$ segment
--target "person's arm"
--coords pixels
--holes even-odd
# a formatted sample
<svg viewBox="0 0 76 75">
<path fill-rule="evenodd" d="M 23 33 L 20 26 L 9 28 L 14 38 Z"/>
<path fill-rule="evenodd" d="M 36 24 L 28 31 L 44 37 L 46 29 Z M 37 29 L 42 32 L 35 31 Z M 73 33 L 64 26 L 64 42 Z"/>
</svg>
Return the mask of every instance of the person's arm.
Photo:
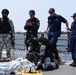
<svg viewBox="0 0 76 75">
<path fill-rule="evenodd" d="M 12 45 L 14 48 L 14 46 L 15 34 L 14 24 L 13 24 L 12 20 L 9 20 L 9 21 L 11 28 L 11 39 Z"/>
<path fill-rule="evenodd" d="M 26 22 L 24 28 L 26 30 L 28 30 L 32 25 L 32 23 L 27 21 Z"/>
<path fill-rule="evenodd" d="M 47 33 L 49 28 L 49 24 L 48 23 L 46 30 L 45 29 L 44 33 Z"/>
<path fill-rule="evenodd" d="M 66 24 L 66 31 L 69 32 L 72 30 L 70 29 L 69 26 L 68 22 L 64 23 Z"/>
<path fill-rule="evenodd" d="M 0 28 L 1 26 L 1 17 L 0 19 Z"/>
<path fill-rule="evenodd" d="M 50 21 L 51 19 L 49 15 L 48 20 L 47 24 L 48 23 L 46 30 L 42 33 L 47 33 L 49 29 L 50 23 Z"/>
<path fill-rule="evenodd" d="M 11 28 L 11 33 L 12 37 L 15 37 L 15 31 L 13 22 L 11 20 L 9 21 Z"/>
<path fill-rule="evenodd" d="M 66 29 L 69 30 L 69 26 L 67 21 L 65 24 L 66 24 Z"/>
<path fill-rule="evenodd" d="M 64 17 L 60 16 L 60 18 L 61 22 L 65 23 L 66 27 L 66 31 L 70 30 L 68 22 Z"/>
</svg>

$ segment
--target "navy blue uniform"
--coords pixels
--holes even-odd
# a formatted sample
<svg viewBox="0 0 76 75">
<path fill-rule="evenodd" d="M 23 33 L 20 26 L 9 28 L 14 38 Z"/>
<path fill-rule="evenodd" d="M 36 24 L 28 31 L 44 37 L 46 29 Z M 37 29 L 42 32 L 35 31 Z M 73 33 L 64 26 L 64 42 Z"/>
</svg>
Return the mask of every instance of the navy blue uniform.
<svg viewBox="0 0 76 75">
<path fill-rule="evenodd" d="M 26 35 L 26 39 L 25 44 L 26 42 L 26 46 L 28 49 L 28 43 L 27 42 L 28 40 L 31 36 L 38 37 L 37 35 L 40 24 L 40 21 L 38 20 L 39 19 L 34 17 L 34 19 L 28 19 L 27 22 L 31 22 L 33 24 L 30 26 L 26 26 L 25 24 L 24 29 L 27 30 Z"/>
<path fill-rule="evenodd" d="M 56 46 L 57 41 L 59 36 L 60 36 L 61 30 L 61 22 L 66 23 L 68 21 L 66 19 L 61 16 L 56 14 L 54 17 L 49 16 L 48 19 L 49 30 L 48 31 L 48 38 L 50 42 L 53 46 L 53 50 L 55 54 L 57 60 L 58 58 L 59 60 L 58 53 Z"/>
<path fill-rule="evenodd" d="M 76 22 L 74 21 L 71 25 L 71 31 L 72 29 L 71 36 L 70 43 L 70 47 L 72 55 L 72 59 L 76 61 Z"/>
</svg>

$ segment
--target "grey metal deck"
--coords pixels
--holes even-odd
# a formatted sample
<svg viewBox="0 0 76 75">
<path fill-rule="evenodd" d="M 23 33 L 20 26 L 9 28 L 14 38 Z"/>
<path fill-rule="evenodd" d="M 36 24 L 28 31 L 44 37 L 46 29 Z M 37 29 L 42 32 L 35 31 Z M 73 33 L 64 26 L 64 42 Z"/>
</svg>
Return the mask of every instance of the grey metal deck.
<svg viewBox="0 0 76 75">
<path fill-rule="evenodd" d="M 68 65 L 61 65 L 59 69 L 51 71 L 48 71 L 46 72 L 47 71 L 43 72 L 43 75 L 76 75 L 76 67 L 72 67 Z"/>
</svg>

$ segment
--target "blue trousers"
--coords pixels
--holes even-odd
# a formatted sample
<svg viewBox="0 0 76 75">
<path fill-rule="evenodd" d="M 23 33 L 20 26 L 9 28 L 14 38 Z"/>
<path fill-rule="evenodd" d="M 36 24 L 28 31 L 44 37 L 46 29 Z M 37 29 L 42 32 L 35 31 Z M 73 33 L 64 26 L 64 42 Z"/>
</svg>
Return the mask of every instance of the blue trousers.
<svg viewBox="0 0 76 75">
<path fill-rule="evenodd" d="M 70 42 L 70 46 L 72 57 L 72 59 L 76 61 L 76 39 L 72 39 L 71 37 Z"/>
<path fill-rule="evenodd" d="M 55 54 L 55 57 L 58 61 L 59 57 L 57 49 L 57 45 L 56 44 L 58 40 L 58 36 L 53 33 L 48 32 L 48 39 L 52 45 L 52 50 Z"/>
</svg>

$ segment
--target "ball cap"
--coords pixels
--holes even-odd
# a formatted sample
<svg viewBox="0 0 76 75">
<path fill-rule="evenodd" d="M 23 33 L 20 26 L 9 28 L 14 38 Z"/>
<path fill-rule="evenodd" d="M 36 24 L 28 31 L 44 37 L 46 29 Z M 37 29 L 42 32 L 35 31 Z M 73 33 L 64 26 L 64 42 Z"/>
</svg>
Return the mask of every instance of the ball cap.
<svg viewBox="0 0 76 75">
<path fill-rule="evenodd" d="M 76 13 L 75 13 L 70 17 L 76 17 Z"/>
<path fill-rule="evenodd" d="M 55 12 L 55 9 L 54 8 L 50 8 L 48 12 L 51 13 Z"/>
<path fill-rule="evenodd" d="M 35 15 L 35 11 L 34 10 L 30 10 L 29 13 L 30 14 L 31 14 Z"/>
</svg>

